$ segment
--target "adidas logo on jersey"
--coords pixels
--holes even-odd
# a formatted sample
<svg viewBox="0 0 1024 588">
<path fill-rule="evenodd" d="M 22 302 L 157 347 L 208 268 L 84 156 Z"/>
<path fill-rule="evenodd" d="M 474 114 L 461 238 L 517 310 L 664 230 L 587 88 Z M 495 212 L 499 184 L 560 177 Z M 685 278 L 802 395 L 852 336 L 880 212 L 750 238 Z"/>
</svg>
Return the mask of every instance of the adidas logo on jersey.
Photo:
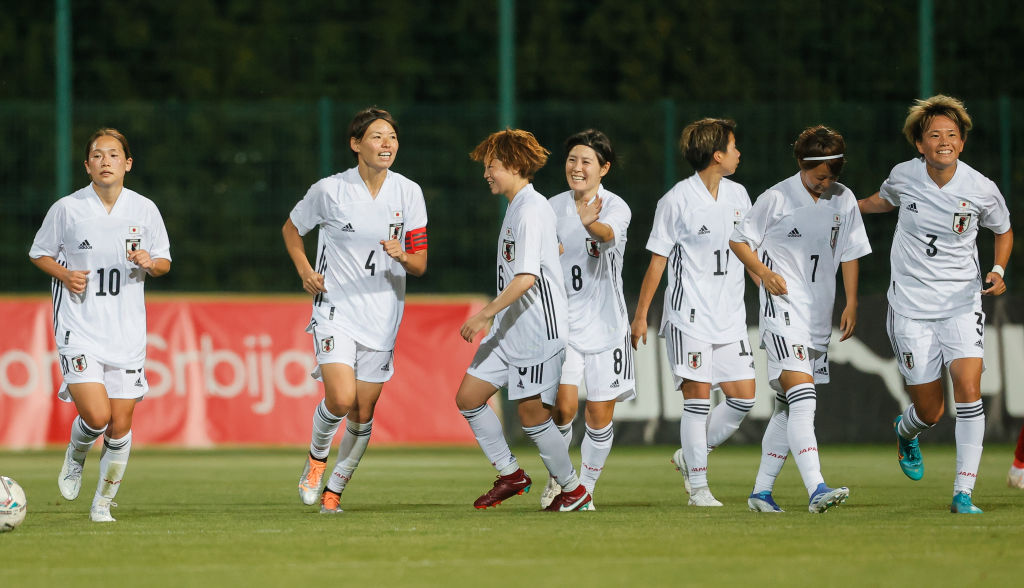
<svg viewBox="0 0 1024 588">
<path fill-rule="evenodd" d="M 83 240 L 81 244 L 79 245 L 78 249 L 81 250 L 90 250 L 93 248 L 89 242 L 88 240 Z"/>
<path fill-rule="evenodd" d="M 918 211 L 916 204 L 916 202 L 912 202 L 907 205 L 906 210 L 910 211 L 911 212 L 917 213 Z"/>
<path fill-rule="evenodd" d="M 701 235 L 710 234 L 711 231 L 705 226 L 707 225 L 702 225 L 698 232 L 698 235 Z"/>
<path fill-rule="evenodd" d="M 612 388 L 616 388 L 620 387 L 620 384 L 618 379 L 617 379 L 608 387 Z"/>
<path fill-rule="evenodd" d="M 789 232 L 787 236 L 790 237 L 797 237 L 797 238 L 802 236 L 796 227 L 791 232 Z"/>
<path fill-rule="evenodd" d="M 346 232 L 355 232 L 355 230 L 353 227 L 351 223 L 347 223 L 341 227 L 341 231 Z"/>
</svg>

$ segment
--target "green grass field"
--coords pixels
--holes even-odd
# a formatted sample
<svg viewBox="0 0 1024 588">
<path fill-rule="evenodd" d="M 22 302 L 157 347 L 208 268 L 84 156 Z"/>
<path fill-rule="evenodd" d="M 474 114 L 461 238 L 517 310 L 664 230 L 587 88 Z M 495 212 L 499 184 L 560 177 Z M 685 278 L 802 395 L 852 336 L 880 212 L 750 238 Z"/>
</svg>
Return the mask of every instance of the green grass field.
<svg viewBox="0 0 1024 588">
<path fill-rule="evenodd" d="M 90 523 L 87 510 L 96 479 L 98 451 L 90 453 L 81 497 L 71 504 L 60 498 L 55 482 L 64 450 L 0 453 L 0 472 L 18 480 L 28 492 L 29 515 L 16 531 L 0 535 L 0 586 L 203 586 L 398 585 L 493 586 L 794 585 L 819 586 L 912 585 L 1017 585 L 1024 573 L 1020 548 L 1024 534 L 1024 492 L 1005 487 L 1005 476 L 1013 448 L 997 445 L 987 446 L 974 499 L 986 514 L 974 516 L 949 514 L 954 459 L 952 446 L 923 444 L 926 478 L 915 484 L 902 476 L 889 446 L 822 447 L 826 480 L 852 488 L 848 503 L 820 516 L 806 513 L 807 499 L 792 460 L 785 467 L 774 496 L 787 513 L 777 515 L 749 513 L 745 504 L 759 460 L 758 447 L 722 447 L 711 456 L 711 488 L 726 507 L 712 510 L 687 507 L 680 476 L 670 465 L 671 447 L 616 447 L 595 494 L 596 513 L 542 513 L 537 503 L 547 475 L 533 447 L 518 447 L 517 455 L 536 483 L 531 492 L 488 511 L 475 511 L 470 503 L 492 483 L 494 473 L 477 448 L 379 448 L 371 446 L 341 503 L 346 513 L 328 517 L 300 504 L 295 488 L 304 453 L 303 447 L 201 451 L 141 449 L 134 452 L 111 525 Z"/>
</svg>

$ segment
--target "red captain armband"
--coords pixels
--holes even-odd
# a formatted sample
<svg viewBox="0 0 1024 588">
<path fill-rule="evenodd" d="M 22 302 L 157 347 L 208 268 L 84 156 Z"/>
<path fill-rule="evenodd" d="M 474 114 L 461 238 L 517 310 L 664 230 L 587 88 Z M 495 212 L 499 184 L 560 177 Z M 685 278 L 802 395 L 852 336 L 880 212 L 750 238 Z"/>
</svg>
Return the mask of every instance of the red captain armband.
<svg viewBox="0 0 1024 588">
<path fill-rule="evenodd" d="M 405 238 L 405 249 L 407 253 L 416 253 L 420 251 L 427 250 L 428 246 L 428 242 L 426 226 L 406 232 Z"/>
</svg>

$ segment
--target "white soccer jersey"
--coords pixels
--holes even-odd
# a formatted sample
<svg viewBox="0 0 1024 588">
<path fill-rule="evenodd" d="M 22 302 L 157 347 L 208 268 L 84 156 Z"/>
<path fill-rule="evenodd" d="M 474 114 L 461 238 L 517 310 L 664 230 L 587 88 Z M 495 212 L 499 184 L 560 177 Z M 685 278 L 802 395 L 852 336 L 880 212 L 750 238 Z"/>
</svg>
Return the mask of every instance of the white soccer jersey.
<svg viewBox="0 0 1024 588">
<path fill-rule="evenodd" d="M 144 298 L 145 271 L 127 258 L 129 251 L 146 250 L 153 259 L 171 259 L 168 236 L 159 210 L 151 200 L 124 187 L 109 214 L 91 185 L 60 199 L 52 205 L 35 237 L 29 253 L 31 258 L 50 257 L 71 270 L 89 271 L 86 289 L 82 295 L 71 294 L 57 279 L 53 280 L 54 331 L 58 350 L 87 351 L 108 366 L 124 369 L 137 369 L 143 365 L 146 355 L 146 310 Z"/>
<path fill-rule="evenodd" d="M 768 330 L 797 342 L 804 341 L 817 351 L 826 351 L 829 343 L 836 282 L 835 275 L 841 263 L 862 257 L 871 251 L 855 196 L 848 188 L 835 182 L 830 196 L 822 196 L 815 202 L 804 186 L 799 173 L 772 187 L 760 196 L 733 234 L 732 240 L 746 243 L 757 252 L 762 262 L 786 281 L 788 294 L 772 296 L 761 286 L 760 291 L 760 332 Z"/>
<path fill-rule="evenodd" d="M 371 196 L 356 167 L 325 178 L 313 185 L 290 213 L 290 218 L 302 236 L 319 225 L 316 271 L 324 276 L 325 293 L 318 294 L 313 300 L 313 325 L 328 322 L 367 348 L 384 351 L 392 350 L 404 310 L 406 270 L 384 252 L 380 241 L 396 239 L 404 242 L 404 233 L 426 227 L 427 217 L 422 191 L 416 183 L 390 170 L 375 198 Z"/>
<path fill-rule="evenodd" d="M 538 364 L 564 349 L 568 329 L 567 318 L 567 300 L 559 257 L 555 216 L 546 199 L 528 183 L 513 199 L 506 210 L 497 242 L 497 290 L 500 294 L 516 274 L 530 274 L 536 277 L 535 284 L 512 304 L 497 313 L 488 336 L 480 345 L 485 346 L 490 338 L 495 340 L 510 362 L 520 367 Z"/>
<path fill-rule="evenodd" d="M 743 303 L 744 283 L 744 266 L 731 252 L 728 243 L 735 226 L 752 206 L 744 186 L 725 178 L 721 180 L 717 199 L 711 195 L 697 173 L 679 182 L 659 200 L 647 249 L 656 254 L 667 257 L 669 270 L 661 327 L 662 334 L 669 322 L 691 337 L 708 343 L 721 344 L 730 343 L 746 337 L 745 307 Z"/>
<path fill-rule="evenodd" d="M 984 273 L 980 268 L 976 243 L 979 225 L 1000 234 L 1010 230 L 1009 211 L 999 190 L 993 182 L 962 161 L 958 162 L 953 178 L 940 189 L 928 175 L 924 159 L 914 159 L 895 166 L 880 189 L 880 197 L 899 208 L 897 225 L 890 254 L 891 282 L 887 295 L 890 306 L 898 313 L 906 317 L 922 319 L 945 318 L 971 311 L 980 301 L 981 281 Z"/>
<path fill-rule="evenodd" d="M 558 240 L 565 250 L 560 258 L 564 284 L 568 297 L 569 345 L 582 353 L 598 353 L 620 345 L 629 329 L 621 276 L 622 264 L 631 212 L 624 200 L 600 186 L 597 194 L 602 200 L 602 208 L 598 222 L 609 225 L 614 233 L 613 239 L 607 242 L 600 242 L 593 238 L 581 223 L 572 190 L 550 198 L 549 203 L 556 216 Z"/>
</svg>

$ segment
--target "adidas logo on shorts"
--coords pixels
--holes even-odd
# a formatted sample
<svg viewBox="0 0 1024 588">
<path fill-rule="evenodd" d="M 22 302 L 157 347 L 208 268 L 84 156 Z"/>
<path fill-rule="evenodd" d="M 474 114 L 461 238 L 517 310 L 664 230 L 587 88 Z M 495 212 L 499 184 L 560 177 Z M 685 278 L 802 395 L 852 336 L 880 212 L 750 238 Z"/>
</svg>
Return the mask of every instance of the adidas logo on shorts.
<svg viewBox="0 0 1024 588">
<path fill-rule="evenodd" d="M 698 235 L 701 235 L 710 234 L 711 231 L 705 226 L 707 225 L 702 225 L 698 232 Z"/>
<path fill-rule="evenodd" d="M 828 375 L 828 373 L 827 369 L 823 367 L 820 367 L 816 369 L 814 373 L 816 374 L 823 375 Z"/>
<path fill-rule="evenodd" d="M 976 341 L 974 345 L 978 347 L 983 349 L 984 347 L 983 340 L 980 340 L 980 339 Z"/>
<path fill-rule="evenodd" d="M 83 240 L 77 249 L 82 250 L 90 250 L 94 248 L 91 245 L 88 240 Z"/>
<path fill-rule="evenodd" d="M 912 202 L 907 205 L 906 210 L 910 211 L 911 212 L 917 213 L 918 211 L 916 204 L 916 202 Z"/>
<path fill-rule="evenodd" d="M 347 223 L 343 226 L 342 226 L 340 230 L 344 232 L 355 232 L 355 230 L 353 227 L 351 223 Z"/>
<path fill-rule="evenodd" d="M 620 384 L 618 379 L 617 379 L 608 387 L 612 388 L 616 388 L 620 387 Z"/>
<path fill-rule="evenodd" d="M 786 236 L 791 237 L 797 237 L 797 238 L 802 236 L 796 227 Z"/>
<path fill-rule="evenodd" d="M 141 377 L 137 379 L 134 384 L 135 387 L 143 387 Z"/>
<path fill-rule="evenodd" d="M 525 389 L 525 387 L 523 384 L 522 380 L 521 379 L 517 385 L 517 388 L 521 389 Z"/>
</svg>

